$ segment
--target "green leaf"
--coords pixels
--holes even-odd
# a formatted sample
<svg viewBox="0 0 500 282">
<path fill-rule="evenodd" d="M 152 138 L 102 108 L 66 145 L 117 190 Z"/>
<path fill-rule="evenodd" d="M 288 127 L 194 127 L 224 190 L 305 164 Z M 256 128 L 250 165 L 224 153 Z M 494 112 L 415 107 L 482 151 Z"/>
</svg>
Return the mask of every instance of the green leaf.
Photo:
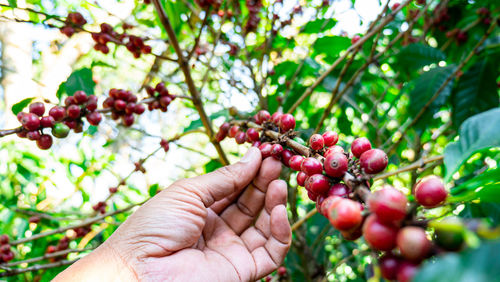
<svg viewBox="0 0 500 282">
<path fill-rule="evenodd" d="M 318 38 L 313 46 L 314 50 L 318 53 L 323 53 L 327 54 L 331 56 L 336 56 L 343 50 L 347 49 L 351 45 L 351 41 L 349 38 L 340 36 L 323 36 L 325 37 Z"/>
<path fill-rule="evenodd" d="M 479 282 L 484 282 L 497 281 L 500 274 L 500 260 L 496 259 L 500 250 L 500 241 L 492 242 L 483 243 L 479 248 L 465 251 L 461 253 L 451 253 L 437 258 L 435 261 L 429 260 L 425 263 L 417 274 L 413 281 L 421 281 L 432 282 L 443 281 L 466 282 L 470 281 Z"/>
<path fill-rule="evenodd" d="M 414 88 L 410 94 L 410 107 L 409 111 L 411 116 L 415 117 L 434 95 L 449 76 L 451 76 L 455 69 L 455 66 L 451 65 L 446 67 L 437 67 L 425 72 L 413 82 Z M 427 109 L 427 113 L 432 115 L 434 113 L 439 110 L 439 108 L 445 104 L 451 92 L 452 86 L 452 82 L 449 82 Z"/>
<path fill-rule="evenodd" d="M 149 188 L 149 193 L 150 197 L 151 197 L 155 196 L 157 192 L 159 189 L 159 184 L 156 183 L 156 184 L 151 185 Z"/>
<path fill-rule="evenodd" d="M 495 61 L 485 59 L 473 65 L 459 80 L 452 96 L 453 114 L 453 122 L 457 129 L 463 121 L 469 117 L 489 109 L 499 106 L 496 78 L 498 77 L 500 70 Z"/>
<path fill-rule="evenodd" d="M 17 8 L 17 0 L 8 0 L 9 6 L 16 8 Z"/>
<path fill-rule="evenodd" d="M 333 19 L 329 18 L 327 19 L 318 19 L 311 21 L 308 22 L 304 27 L 302 31 L 302 33 L 310 34 L 314 33 L 318 33 L 322 31 L 331 29 L 332 28 L 336 25 L 337 21 Z"/>
<path fill-rule="evenodd" d="M 196 119 L 198 120 L 194 120 L 184 129 L 184 133 L 185 132 L 202 127 L 203 125 L 201 119 Z M 223 116 L 227 118 L 229 117 L 229 114 L 227 110 L 225 109 L 224 109 L 210 115 L 209 118 L 212 120 L 217 118 Z"/>
<path fill-rule="evenodd" d="M 116 66 L 114 66 L 102 61 L 93 61 L 91 65 L 91 68 L 93 68 L 97 66 L 111 68 L 116 68 Z"/>
<path fill-rule="evenodd" d="M 205 168 L 205 172 L 208 173 L 213 171 L 223 166 L 218 159 L 213 159 L 206 163 L 204 167 Z"/>
<path fill-rule="evenodd" d="M 476 115 L 467 119 L 461 126 L 459 132 L 459 141 L 448 144 L 444 152 L 444 162 L 446 169 L 445 178 L 447 182 L 451 177 L 470 156 L 476 152 L 486 149 L 500 146 L 500 130 L 498 130 L 498 126 L 500 123 L 500 108 L 496 108 Z"/>
<path fill-rule="evenodd" d="M 59 101 L 62 101 L 62 96 L 63 98 L 64 93 L 66 93 L 66 82 L 62 82 L 59 86 L 58 91 L 57 89 L 56 95 Z"/>
<path fill-rule="evenodd" d="M 500 168 L 494 168 L 496 169 L 491 169 L 484 172 L 464 182 L 459 185 L 452 188 L 449 192 L 454 196 L 458 196 L 463 194 L 469 191 L 473 191 L 482 186 L 492 184 L 500 180 Z"/>
<path fill-rule="evenodd" d="M 401 49 L 399 53 L 396 58 L 397 63 L 393 65 L 397 68 L 404 70 L 414 70 L 419 69 L 424 66 L 434 63 L 437 63 L 446 59 L 445 54 L 441 50 L 419 43 L 411 44 Z"/>
<path fill-rule="evenodd" d="M 24 99 L 21 101 L 13 105 L 11 109 L 14 114 L 15 115 L 16 115 L 20 112 L 24 110 L 23 109 L 31 103 L 31 101 L 35 99 L 33 96 L 32 98 L 28 98 Z"/>
<path fill-rule="evenodd" d="M 469 191 L 469 192 L 459 196 L 453 196 L 446 200 L 449 202 L 467 202 L 475 200 L 480 200 L 481 202 L 485 202 L 500 203 L 500 183 L 494 183 L 496 184 L 491 184 L 480 187 L 479 191 L 473 190 Z"/>
<path fill-rule="evenodd" d="M 88 95 L 94 94 L 94 88 L 96 84 L 93 80 L 92 73 L 91 69 L 87 68 L 83 68 L 73 72 L 68 78 L 65 84 L 65 89 L 67 94 L 71 96 L 77 91 L 84 91 Z"/>
</svg>

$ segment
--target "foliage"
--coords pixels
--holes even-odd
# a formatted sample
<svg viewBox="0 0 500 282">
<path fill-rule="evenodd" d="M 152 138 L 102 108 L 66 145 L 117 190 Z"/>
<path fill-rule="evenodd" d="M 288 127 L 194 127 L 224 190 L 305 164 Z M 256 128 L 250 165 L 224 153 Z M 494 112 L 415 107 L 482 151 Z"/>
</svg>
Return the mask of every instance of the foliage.
<svg viewBox="0 0 500 282">
<path fill-rule="evenodd" d="M 383 26 L 362 44 L 356 45 L 354 37 L 359 30 L 350 28 L 337 9 L 337 1 L 300 1 L 302 12 L 295 8 L 297 1 L 264 1 L 257 14 L 260 19 L 253 29 L 249 29 L 250 1 L 221 1 L 220 7 L 201 8 L 198 1 L 161 1 L 186 61 L 184 67 L 177 62 L 178 55 L 154 5 L 138 1 L 51 1 L 28 0 L 26 6 L 9 0 L 9 5 L 0 5 L 0 12 L 12 21 L 21 15 L 11 10 L 28 14 L 23 20 L 44 31 L 55 31 L 67 24 L 66 15 L 77 10 L 88 21 L 70 37 L 52 33 L 50 38 L 37 38 L 33 45 L 33 68 L 41 71 L 33 80 L 41 79 L 53 61 L 47 59 L 75 46 L 84 49 L 71 64 L 71 68 L 55 86 L 56 92 L 44 98 L 59 106 L 78 90 L 98 96 L 100 106 L 112 88 L 129 89 L 140 98 L 148 99 L 146 88 L 164 82 L 169 93 L 180 97 L 171 103 L 167 113 L 149 111 L 136 119 L 132 127 L 121 126 L 107 115 L 99 126 L 84 125 L 83 134 L 71 133 L 67 139 L 55 140 L 51 151 L 43 151 L 15 136 L 0 139 L 0 199 L 0 230 L 13 240 L 71 225 L 98 214 L 92 207 L 105 200 L 107 213 L 138 204 L 159 192 L 176 179 L 213 171 L 226 163 L 211 132 L 225 121 L 247 120 L 259 110 L 292 112 L 297 119 L 298 140 L 305 144 L 312 132 L 330 130 L 340 133 L 339 144 L 347 150 L 354 138 L 364 136 L 389 154 L 388 173 L 432 156 L 444 155 L 444 160 L 430 163 L 371 182 L 375 191 L 387 183 L 406 193 L 413 202 L 412 186 L 424 176 L 434 174 L 443 177 L 451 194 L 444 207 L 418 211 L 419 216 L 433 219 L 456 215 L 464 220 L 477 219 L 478 225 L 492 228 L 500 223 L 500 153 L 499 66 L 498 7 L 497 1 L 428 1 L 424 6 L 413 0 L 398 13 L 392 3 L 368 32 L 364 22 L 363 33 L 368 33 L 388 19 Z M 294 281 L 310 281 L 326 278 L 331 281 L 356 281 L 381 278 L 376 255 L 369 251 L 364 240 L 346 241 L 321 215 L 314 215 L 294 231 L 294 242 L 285 262 L 289 276 L 276 278 Z M 458 281 L 490 281 L 498 276 L 497 260 L 491 259 L 498 250 L 498 242 L 487 242 L 497 237 L 467 231 L 467 243 L 470 248 L 461 253 L 440 256 L 424 264 L 416 281 L 442 281 L 444 270 Z M 128 210 L 92 224 L 93 232 L 76 238 L 73 228 L 13 247 L 16 261 L 42 256 L 49 246 L 56 246 L 64 236 L 72 237 L 69 248 L 97 247 L 130 215 Z M 108 52 L 90 49 L 91 33 L 100 32 L 100 23 L 110 23 L 115 31 L 141 37 L 152 53 L 141 52 L 136 60 L 124 42 L 107 41 Z M 282 177 L 290 186 L 288 204 L 290 222 L 296 223 L 315 207 L 303 189 L 296 189 L 296 172 L 284 167 Z M 66 266 L 29 272 L 24 279 L 48 281 Z M 43 100 L 38 97 L 22 99 L 2 111 L 5 116 L 22 112 L 31 102 Z M 230 161 L 235 161 L 245 149 L 229 141 L 221 141 L 223 150 Z M 367 4 L 362 1 L 343 1 L 355 8 Z M 90 251 L 69 254 L 68 259 L 76 259 Z M 160 140 L 169 140 L 170 151 L 159 145 Z M 477 12 L 484 7 L 491 12 L 487 15 Z M 185 77 L 187 72 L 193 80 L 192 86 Z M 212 126 L 208 129 L 204 115 Z"/>
</svg>

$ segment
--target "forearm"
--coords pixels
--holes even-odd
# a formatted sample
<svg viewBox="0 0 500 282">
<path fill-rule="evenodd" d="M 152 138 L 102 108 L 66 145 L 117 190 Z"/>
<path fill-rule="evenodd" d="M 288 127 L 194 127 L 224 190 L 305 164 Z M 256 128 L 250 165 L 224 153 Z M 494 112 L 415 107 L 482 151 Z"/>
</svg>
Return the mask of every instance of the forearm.
<svg viewBox="0 0 500 282">
<path fill-rule="evenodd" d="M 106 245 L 108 244 L 103 244 L 91 253 L 78 261 L 57 276 L 53 281 L 137 281 L 136 275 L 120 257 L 113 248 Z"/>
</svg>

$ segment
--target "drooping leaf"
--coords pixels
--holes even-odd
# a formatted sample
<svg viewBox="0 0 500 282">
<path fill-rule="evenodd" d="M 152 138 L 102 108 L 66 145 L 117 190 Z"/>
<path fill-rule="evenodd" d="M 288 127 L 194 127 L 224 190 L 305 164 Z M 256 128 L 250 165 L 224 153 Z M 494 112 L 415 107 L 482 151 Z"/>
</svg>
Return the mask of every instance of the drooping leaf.
<svg viewBox="0 0 500 282">
<path fill-rule="evenodd" d="M 459 132 L 459 141 L 448 144 L 444 152 L 444 162 L 446 169 L 445 179 L 448 180 L 473 153 L 486 149 L 500 146 L 500 130 L 498 130 L 498 126 L 500 123 L 500 108 L 496 108 L 476 115 L 467 119 L 461 126 Z"/>
<path fill-rule="evenodd" d="M 93 80 L 92 73 L 91 69 L 87 68 L 83 68 L 73 72 L 68 78 L 65 84 L 65 89 L 67 94 L 71 96 L 77 91 L 84 91 L 87 95 L 94 94 L 94 88 L 96 84 Z"/>
<path fill-rule="evenodd" d="M 476 63 L 467 71 L 463 75 L 459 80 L 452 96 L 453 114 L 453 124 L 457 127 L 467 118 L 483 111 L 499 106 L 499 99 L 497 90 L 496 79 L 498 77 L 500 70 L 495 62 L 485 59 Z"/>
<path fill-rule="evenodd" d="M 413 281 L 421 281 L 432 282 L 443 281 L 466 282 L 466 281 L 483 282 L 497 281 L 500 274 L 500 260 L 496 259 L 500 250 L 500 241 L 483 243 L 479 248 L 466 251 L 459 253 L 451 253 L 438 258 L 434 261 L 430 260 L 425 263 L 417 274 Z"/>
<path fill-rule="evenodd" d="M 310 34 L 313 33 L 318 33 L 322 31 L 328 30 L 334 27 L 337 22 L 336 20 L 329 18 L 325 19 L 318 19 L 311 21 L 308 22 L 304 27 L 302 31 L 302 33 Z"/>
<path fill-rule="evenodd" d="M 426 45 L 419 43 L 414 43 L 402 48 L 396 58 L 397 62 L 394 66 L 399 69 L 404 70 L 416 70 L 422 67 L 433 63 L 437 63 L 446 59 L 445 54 L 440 50 L 436 48 Z"/>
<path fill-rule="evenodd" d="M 23 109 L 31 103 L 31 101 L 35 99 L 36 98 L 30 97 L 32 98 L 27 98 L 13 105 L 11 109 L 14 114 L 15 115 L 16 115 L 20 112 L 24 110 Z"/>
</svg>

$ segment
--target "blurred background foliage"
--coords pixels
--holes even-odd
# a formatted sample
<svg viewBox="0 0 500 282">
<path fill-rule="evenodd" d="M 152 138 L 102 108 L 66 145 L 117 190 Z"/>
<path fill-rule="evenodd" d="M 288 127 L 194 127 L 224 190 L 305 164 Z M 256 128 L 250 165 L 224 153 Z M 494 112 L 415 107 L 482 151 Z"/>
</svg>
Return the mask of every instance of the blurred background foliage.
<svg viewBox="0 0 500 282">
<path fill-rule="evenodd" d="M 345 148 L 358 136 L 367 136 L 375 146 L 390 152 L 389 172 L 426 157 L 444 155 L 444 160 L 426 165 L 415 171 L 404 172 L 373 183 L 374 188 L 389 184 L 409 194 L 417 180 L 430 173 L 446 178 L 452 194 L 449 205 L 422 213 L 431 219 L 452 215 L 467 218 L 479 218 L 493 227 L 500 222 L 499 159 L 500 135 L 499 84 L 500 38 L 498 26 L 427 108 L 427 103 L 472 51 L 499 14 L 498 1 L 430 0 L 424 5 L 411 1 L 378 33 L 363 44 L 359 51 L 336 66 L 294 111 L 301 137 L 306 141 L 328 111 L 320 129 L 339 132 L 341 143 Z M 0 144 L 0 232 L 15 239 L 70 225 L 96 215 L 91 206 L 106 199 L 109 188 L 121 184 L 119 191 L 108 203 L 107 211 L 114 211 L 145 200 L 177 179 L 212 171 L 221 166 L 216 152 L 206 135 L 196 110 L 190 100 L 176 99 L 167 113 L 147 112 L 130 128 L 121 127 L 108 118 L 98 128 L 86 125 L 83 135 L 72 133 L 69 138 L 57 141 L 50 151 L 40 151 L 33 143 L 11 136 L 2 138 Z M 325 1 L 263 1 L 258 14 L 260 21 L 253 32 L 246 32 L 249 11 L 245 1 L 222 1 L 220 9 L 203 9 L 191 0 L 162 1 L 181 47 L 193 54 L 189 62 L 192 77 L 200 91 L 204 106 L 215 127 L 233 115 L 246 117 L 260 109 L 288 111 L 333 63 L 350 50 L 352 37 L 364 34 L 385 6 L 389 14 L 397 1 Z M 178 64 L 149 54 L 136 59 L 122 46 L 110 45 L 110 53 L 105 55 L 92 49 L 92 39 L 88 33 L 78 33 L 69 39 L 59 32 L 50 16 L 28 11 L 24 8 L 64 18 L 71 11 L 79 11 L 89 23 L 86 28 L 95 32 L 103 21 L 121 30 L 124 23 L 133 25 L 132 34 L 148 38 L 154 54 L 174 58 L 175 53 L 153 7 L 137 0 L 75 1 L 0 0 L 1 86 L 1 129 L 18 126 L 10 108 L 26 98 L 57 104 L 77 90 L 95 93 L 101 103 L 110 88 L 123 88 L 145 97 L 144 86 L 164 81 L 171 94 L 190 95 Z M 315 214 L 295 231 L 292 248 L 285 262 L 290 280 L 371 281 L 382 280 L 373 255 L 362 239 L 354 242 L 345 241 L 322 216 Z M 467 233 L 468 253 L 440 256 L 424 267 L 417 280 L 442 282 L 442 274 L 476 272 L 495 273 L 499 248 L 498 243 L 480 244 L 481 239 L 473 233 Z M 105 240 L 134 209 L 104 218 L 92 225 L 93 232 L 69 243 L 70 248 L 96 247 Z M 285 168 L 281 176 L 289 182 L 289 214 L 292 224 L 315 207 L 303 190 L 296 190 L 295 174 Z M 16 261 L 42 256 L 49 245 L 55 245 L 63 236 L 74 237 L 74 229 L 15 246 Z M 12 276 L 8 281 L 27 280 L 48 281 L 66 266 Z M 235 162 L 248 146 L 236 146 L 232 140 L 224 140 L 222 145 L 231 162 Z M 197 131 L 172 142 L 168 153 L 157 149 L 161 138 L 169 139 L 192 130 Z M 144 173 L 134 172 L 134 163 L 147 157 Z M 420 10 L 423 14 L 400 40 L 390 43 L 402 32 L 406 31 Z M 491 11 L 489 24 L 477 10 L 484 7 Z M 329 110 L 332 91 L 341 96 Z M 68 259 L 75 259 L 87 252 L 69 254 Z M 28 222 L 33 215 L 42 218 L 38 223 Z M 480 281 L 494 281 L 486 274 Z"/>
</svg>

